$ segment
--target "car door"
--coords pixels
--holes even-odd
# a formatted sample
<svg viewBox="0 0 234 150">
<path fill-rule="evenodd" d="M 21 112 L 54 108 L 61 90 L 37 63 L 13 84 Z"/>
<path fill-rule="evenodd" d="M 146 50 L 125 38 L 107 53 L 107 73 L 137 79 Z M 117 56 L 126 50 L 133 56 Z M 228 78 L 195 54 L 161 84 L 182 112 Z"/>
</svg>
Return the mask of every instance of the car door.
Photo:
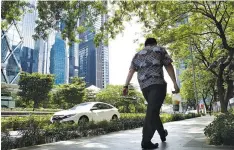
<svg viewBox="0 0 234 150">
<path fill-rule="evenodd" d="M 93 121 L 98 122 L 103 120 L 102 107 L 100 104 L 100 103 L 95 104 L 92 108 L 98 108 L 94 110 L 91 110 L 92 118 Z"/>
<path fill-rule="evenodd" d="M 113 114 L 111 106 L 108 105 L 103 103 L 102 105 L 101 103 L 102 112 L 101 113 L 103 120 L 107 120 L 107 121 L 111 120 L 112 116 L 113 116 Z"/>
</svg>

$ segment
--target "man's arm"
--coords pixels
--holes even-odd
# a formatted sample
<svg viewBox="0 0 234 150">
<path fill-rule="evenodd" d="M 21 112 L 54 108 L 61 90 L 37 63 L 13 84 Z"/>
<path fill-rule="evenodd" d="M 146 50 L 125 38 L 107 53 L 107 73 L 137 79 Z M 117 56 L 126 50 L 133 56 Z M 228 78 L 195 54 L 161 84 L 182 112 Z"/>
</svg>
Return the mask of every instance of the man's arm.
<svg viewBox="0 0 234 150">
<path fill-rule="evenodd" d="M 135 73 L 135 70 L 134 69 L 130 69 L 128 73 L 128 74 L 125 84 L 123 91 L 123 94 L 125 97 L 128 93 L 128 86 L 132 78 L 134 73 Z"/>
<path fill-rule="evenodd" d="M 135 73 L 135 70 L 131 69 L 130 69 L 128 73 L 127 80 L 126 78 L 125 86 L 128 86 L 132 78 L 134 73 Z"/>
<path fill-rule="evenodd" d="M 169 75 L 173 82 L 175 90 L 174 92 L 176 93 L 180 93 L 178 92 L 180 91 L 176 81 L 175 72 L 173 67 L 171 63 L 167 65 L 166 64 L 165 68 L 167 71 Z"/>
</svg>

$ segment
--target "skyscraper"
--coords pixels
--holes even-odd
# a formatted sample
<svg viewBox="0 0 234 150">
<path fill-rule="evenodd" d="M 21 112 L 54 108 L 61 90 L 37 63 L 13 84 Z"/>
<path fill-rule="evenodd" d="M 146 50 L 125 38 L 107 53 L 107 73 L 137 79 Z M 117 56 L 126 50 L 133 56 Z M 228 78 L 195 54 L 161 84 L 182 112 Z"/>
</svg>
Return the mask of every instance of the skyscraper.
<svg viewBox="0 0 234 150">
<path fill-rule="evenodd" d="M 35 65 L 35 60 L 34 62 L 35 55 L 33 50 L 34 46 L 34 41 L 32 38 L 33 33 L 34 35 L 35 19 L 36 19 L 35 15 L 35 3 L 29 3 L 31 4 L 27 6 L 32 10 L 32 12 L 24 14 L 21 21 L 16 21 L 14 20 L 11 24 L 6 30 L 2 30 L 1 33 L 1 82 L 5 82 L 7 84 L 3 84 L 7 87 L 12 87 L 14 88 L 9 88 L 10 92 L 14 91 L 14 89 L 17 89 L 17 85 L 19 78 L 20 71 L 25 71 L 31 73 L 33 70 L 33 65 Z M 1 98 L 1 102 L 2 106 L 9 107 L 15 107 L 15 102 L 9 94 L 9 91 L 6 97 L 3 91 Z"/>
<path fill-rule="evenodd" d="M 32 37 L 34 33 L 35 24 L 36 16 L 35 6 L 35 2 L 31 1 L 27 8 L 31 10 L 31 12 L 28 12 L 23 15 L 21 20 L 19 21 L 13 21 L 9 28 L 5 31 L 2 30 L 2 43 L 1 47 L 2 47 L 1 51 L 2 55 L 2 67 L 1 71 L 2 77 L 2 81 L 8 83 L 17 83 L 19 75 L 20 70 L 27 72 L 32 73 L 34 69 L 33 68 L 37 65 L 37 61 L 35 61 L 36 55 L 36 53 L 34 53 L 34 43 L 35 43 Z"/>
<path fill-rule="evenodd" d="M 98 47 L 95 46 L 94 41 L 95 33 L 97 33 L 102 25 L 106 22 L 107 18 L 107 15 L 99 15 L 94 25 L 95 32 L 90 29 L 89 29 L 85 32 L 79 35 L 79 37 L 82 41 L 79 45 L 79 70 L 78 72 L 80 77 L 84 77 L 84 78 L 86 82 L 87 86 L 94 85 L 100 88 L 105 88 L 108 83 L 109 85 L 109 51 L 108 46 L 101 42 Z M 85 17 L 86 17 L 84 12 L 84 14 L 80 20 L 80 25 Z"/>
<path fill-rule="evenodd" d="M 34 68 L 34 72 L 38 72 L 44 74 L 49 74 L 50 72 L 50 54 L 52 47 L 52 46 L 55 42 L 55 35 L 56 33 L 53 29 L 50 34 L 49 34 L 47 39 L 46 40 L 40 39 L 38 39 L 35 43 L 34 53 L 37 54 L 37 58 L 35 58 L 35 60 L 37 63 Z"/>
<path fill-rule="evenodd" d="M 65 83 L 65 71 L 66 67 L 65 62 L 65 51 L 66 47 L 65 42 L 61 37 L 61 33 L 59 32 L 57 32 L 55 38 L 55 42 L 52 47 L 50 55 L 50 72 L 51 74 L 55 74 L 55 83 L 57 84 L 61 84 Z"/>
<path fill-rule="evenodd" d="M 78 45 L 79 47 L 78 43 L 73 43 L 69 48 L 69 78 L 71 77 L 78 76 Z"/>
<path fill-rule="evenodd" d="M 1 43 L 1 81 L 3 82 L 10 83 L 8 84 L 16 83 L 21 69 L 20 58 L 20 57 L 19 53 L 22 46 L 23 41 L 22 32 L 22 22 L 18 22 L 14 21 L 6 31 L 3 31 L 2 29 L 1 38 L 2 36 Z"/>
</svg>

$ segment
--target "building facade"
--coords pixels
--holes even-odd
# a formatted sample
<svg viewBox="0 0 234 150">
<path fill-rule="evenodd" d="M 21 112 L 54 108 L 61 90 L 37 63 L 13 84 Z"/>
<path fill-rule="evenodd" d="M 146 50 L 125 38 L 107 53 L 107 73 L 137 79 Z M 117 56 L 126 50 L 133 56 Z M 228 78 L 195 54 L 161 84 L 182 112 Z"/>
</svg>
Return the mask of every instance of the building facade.
<svg viewBox="0 0 234 150">
<path fill-rule="evenodd" d="M 72 77 L 77 77 L 78 75 L 78 48 L 79 44 L 78 43 L 74 43 L 70 46 L 69 47 L 69 57 L 68 55 L 69 59 L 68 59 L 69 61 L 69 79 Z"/>
<path fill-rule="evenodd" d="M 107 21 L 107 15 L 99 15 L 93 27 L 94 31 L 90 29 L 79 35 L 79 37 L 82 41 L 79 45 L 79 72 L 78 70 L 79 77 L 83 77 L 85 79 L 87 86 L 95 85 L 99 88 L 105 88 L 109 83 L 109 51 L 108 46 L 103 43 L 99 43 L 99 46 L 96 46 L 94 42 L 95 33 L 97 33 L 102 25 Z M 84 20 L 85 15 L 84 14 L 81 18 L 80 23 L 82 24 L 83 18 Z"/>
<path fill-rule="evenodd" d="M 5 82 L 11 84 L 16 84 L 19 78 L 19 75 L 20 71 L 23 71 L 31 73 L 34 72 L 34 68 L 38 65 L 36 60 L 35 62 L 35 60 L 37 57 L 37 53 L 34 52 L 34 47 L 35 43 L 32 37 L 34 33 L 35 23 L 37 16 L 35 8 L 35 3 L 33 0 L 28 7 L 27 9 L 29 9 L 32 11 L 30 12 L 25 13 L 20 21 L 15 21 L 11 24 L 7 30 L 2 30 L 1 37 L 2 37 L 1 41 L 2 41 L 1 47 L 2 61 L 1 60 L 2 66 L 1 70 L 2 78 L 2 82 Z"/>
<path fill-rule="evenodd" d="M 57 32 L 55 38 L 55 42 L 52 47 L 50 53 L 50 73 L 55 75 L 55 84 L 61 84 L 65 83 L 66 77 L 66 75 L 65 70 L 67 66 L 66 65 L 66 59 L 65 61 L 66 55 L 66 44 L 64 40 L 62 39 L 61 34 L 60 32 Z"/>
<path fill-rule="evenodd" d="M 5 32 L 2 29 L 1 36 L 1 81 L 10 84 L 16 84 L 21 70 L 20 57 L 20 51 L 23 43 L 22 30 L 22 24 L 23 23 L 14 21 Z"/>
<path fill-rule="evenodd" d="M 1 30 L 1 81 L 4 86 L 8 88 L 8 96 L 4 95 L 7 91 L 1 93 L 2 97 L 1 98 L 1 104 L 7 107 L 15 107 L 15 102 L 9 94 L 9 92 L 17 92 L 18 87 L 17 84 L 19 80 L 19 75 L 21 71 L 29 72 L 30 73 L 34 72 L 34 69 L 37 65 L 37 61 L 34 60 L 37 58 L 37 53 L 35 53 L 34 48 L 35 43 L 32 37 L 34 33 L 35 23 L 36 17 L 36 1 L 30 1 L 30 3 L 26 9 L 30 9 L 31 11 L 24 14 L 20 21 L 13 21 L 6 30 Z M 14 87 L 13 89 L 7 87 Z"/>
</svg>

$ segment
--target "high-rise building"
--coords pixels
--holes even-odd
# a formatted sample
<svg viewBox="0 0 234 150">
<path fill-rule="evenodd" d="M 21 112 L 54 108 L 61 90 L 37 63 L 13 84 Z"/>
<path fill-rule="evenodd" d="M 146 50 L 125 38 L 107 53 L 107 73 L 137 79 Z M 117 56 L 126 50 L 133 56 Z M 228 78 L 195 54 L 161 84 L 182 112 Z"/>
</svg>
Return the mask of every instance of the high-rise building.
<svg viewBox="0 0 234 150">
<path fill-rule="evenodd" d="M 59 31 L 55 31 L 54 33 L 55 37 L 54 42 L 50 51 L 50 57 L 49 55 L 50 63 L 49 67 L 50 73 L 55 75 L 55 84 L 60 84 L 69 83 L 69 77 L 72 76 L 70 77 L 74 76 L 74 72 L 72 72 L 75 64 L 74 65 L 75 59 L 73 58 L 74 54 L 74 50 L 75 50 L 74 44 L 70 46 L 68 44 L 68 40 L 66 40 L 62 39 L 62 34 L 60 33 L 64 30 L 65 24 L 62 22 L 58 22 L 57 25 L 59 27 Z M 71 57 L 68 56 L 72 55 L 71 56 Z M 71 61 L 71 65 L 70 63 Z M 71 72 L 71 76 L 70 74 Z"/>
<path fill-rule="evenodd" d="M 35 60 L 37 63 L 34 68 L 34 72 L 38 72 L 44 74 L 50 74 L 50 54 L 52 47 L 52 46 L 55 42 L 55 36 L 56 32 L 52 30 L 50 34 L 48 36 L 47 40 L 39 39 L 35 42 L 35 44 L 34 53 L 37 54 L 37 58 L 35 58 Z"/>
<path fill-rule="evenodd" d="M 62 39 L 61 34 L 60 32 L 57 32 L 55 38 L 55 42 L 52 47 L 51 49 L 50 56 L 50 73 L 55 75 L 55 84 L 62 84 L 66 82 L 66 75 L 65 70 L 67 66 L 66 65 L 66 44 L 64 40 Z"/>
<path fill-rule="evenodd" d="M 8 87 L 15 87 L 9 91 L 12 92 L 16 89 L 17 89 L 17 85 L 19 78 L 20 71 L 25 71 L 31 73 L 33 70 L 33 65 L 35 65 L 35 60 L 34 62 L 35 55 L 33 50 L 34 46 L 34 41 L 32 38 L 33 32 L 34 34 L 35 18 L 35 6 L 33 3 L 27 7 L 31 8 L 32 12 L 24 14 L 21 21 L 13 21 L 9 27 L 5 30 L 1 30 L 1 82 L 5 82 L 7 88 Z M 0 93 L 2 94 L 1 101 L 2 106 L 9 107 L 15 107 L 15 102 L 12 98 L 8 91 L 7 97 L 4 93 Z"/>
<path fill-rule="evenodd" d="M 94 39 L 95 33 L 97 33 L 102 25 L 106 22 L 107 18 L 107 15 L 99 15 L 94 25 L 95 32 L 90 29 L 83 33 L 79 35 L 79 37 L 82 41 L 79 45 L 79 69 L 78 74 L 79 72 L 79 77 L 84 77 L 84 78 L 86 82 L 87 86 L 94 85 L 100 88 L 105 88 L 108 83 L 109 85 L 109 51 L 108 46 L 101 42 L 98 47 L 95 46 Z M 80 24 L 82 24 L 83 19 L 86 17 L 84 12 L 84 14 L 80 20 Z"/>
<path fill-rule="evenodd" d="M 73 43 L 69 48 L 69 78 L 71 77 L 78 76 L 78 43 Z"/>
<path fill-rule="evenodd" d="M 36 57 L 37 57 L 35 52 L 34 54 L 34 47 L 35 43 L 32 37 L 34 33 L 35 23 L 36 17 L 35 4 L 32 0 L 28 6 L 28 8 L 26 8 L 31 10 L 31 12 L 28 12 L 23 15 L 22 20 L 18 21 L 14 21 L 6 31 L 2 31 L 2 50 L 1 48 L 2 58 L 2 81 L 8 83 L 17 83 L 19 75 L 20 70 L 27 72 L 32 73 L 34 69 L 33 68 L 37 65 L 37 61 L 35 61 Z"/>
<path fill-rule="evenodd" d="M 20 57 L 19 53 L 22 46 L 23 41 L 22 32 L 22 22 L 18 22 L 14 21 L 6 31 L 3 31 L 2 29 L 1 38 L 2 36 L 1 43 L 1 81 L 4 82 L 11 84 L 16 83 L 19 76 L 20 70 L 21 70 Z"/>
</svg>

